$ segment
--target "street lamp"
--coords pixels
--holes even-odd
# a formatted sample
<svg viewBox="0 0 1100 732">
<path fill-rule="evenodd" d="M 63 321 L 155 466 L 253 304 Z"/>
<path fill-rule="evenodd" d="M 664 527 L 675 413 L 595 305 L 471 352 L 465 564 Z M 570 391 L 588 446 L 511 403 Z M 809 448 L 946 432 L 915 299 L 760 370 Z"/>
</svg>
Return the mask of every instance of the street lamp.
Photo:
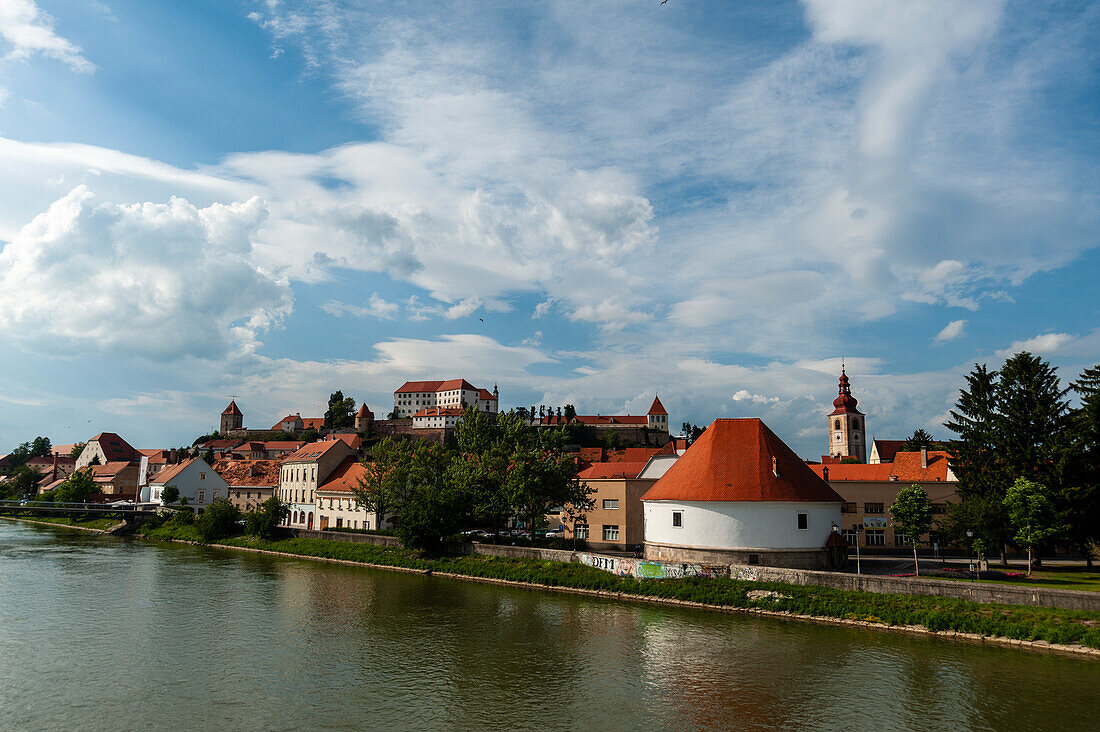
<svg viewBox="0 0 1100 732">
<path fill-rule="evenodd" d="M 973 531 L 968 529 L 966 533 L 968 540 L 969 565 L 969 571 L 972 572 L 974 571 L 973 551 L 973 544 L 972 540 L 974 535 Z"/>
</svg>

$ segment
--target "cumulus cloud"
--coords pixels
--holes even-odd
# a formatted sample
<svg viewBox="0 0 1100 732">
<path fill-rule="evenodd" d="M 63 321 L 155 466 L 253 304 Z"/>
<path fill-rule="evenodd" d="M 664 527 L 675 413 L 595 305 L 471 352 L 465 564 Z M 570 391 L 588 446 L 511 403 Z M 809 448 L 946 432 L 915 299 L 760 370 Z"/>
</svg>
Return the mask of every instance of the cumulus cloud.
<svg viewBox="0 0 1100 732">
<path fill-rule="evenodd" d="M 778 397 L 770 397 L 763 395 L 750 393 L 748 390 L 742 389 L 734 393 L 731 398 L 733 401 L 742 402 L 750 402 L 756 404 L 772 404 L 780 402 Z"/>
<path fill-rule="evenodd" d="M 942 343 L 958 339 L 964 336 L 966 332 L 967 320 L 963 319 L 950 321 L 932 340 L 936 343 Z"/>
<path fill-rule="evenodd" d="M 1022 351 L 1026 351 L 1042 355 L 1049 355 L 1062 351 L 1065 347 L 1076 340 L 1076 336 L 1061 332 L 1053 332 L 1035 336 L 1029 339 L 1015 341 L 1007 348 L 997 351 L 997 356 L 1007 357 Z"/>
<path fill-rule="evenodd" d="M 320 306 L 322 310 L 336 317 L 342 317 L 347 314 L 356 317 L 372 317 L 380 319 L 394 319 L 400 311 L 400 304 L 387 301 L 374 293 L 362 307 L 334 300 L 330 300 Z"/>
<path fill-rule="evenodd" d="M 172 359 L 187 356 L 218 358 L 233 350 L 254 347 L 256 335 L 280 323 L 291 310 L 291 296 L 287 283 L 251 263 L 251 237 L 267 215 L 264 202 L 256 197 L 242 203 L 216 204 L 200 209 L 178 197 L 166 203 L 97 204 L 93 193 L 79 185 L 32 220 L 0 253 L 0 330 L 39 350 L 58 353 L 89 352 L 131 354 L 156 359 Z"/>
<path fill-rule="evenodd" d="M 7 60 L 25 60 L 36 54 L 59 60 L 79 72 L 89 73 L 96 67 L 83 56 L 80 47 L 54 32 L 54 19 L 31 0 L 5 0 L 0 6 L 0 35 L 10 48 L 6 56 Z"/>
</svg>

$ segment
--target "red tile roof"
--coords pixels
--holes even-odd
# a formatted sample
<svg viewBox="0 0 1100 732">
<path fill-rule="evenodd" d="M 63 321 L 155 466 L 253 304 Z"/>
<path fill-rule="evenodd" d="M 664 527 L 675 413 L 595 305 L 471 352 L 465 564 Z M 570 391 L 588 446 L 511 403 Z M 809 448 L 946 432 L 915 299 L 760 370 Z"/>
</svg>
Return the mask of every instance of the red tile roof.
<svg viewBox="0 0 1100 732">
<path fill-rule="evenodd" d="M 373 412 L 369 409 L 365 403 L 361 405 L 356 416 L 361 417 L 368 417 L 372 419 L 374 418 Z"/>
<path fill-rule="evenodd" d="M 491 392 L 483 388 L 479 392 L 479 400 L 486 400 L 491 401 L 496 399 Z"/>
<path fill-rule="evenodd" d="M 302 418 L 303 424 L 303 428 L 306 429 L 320 430 L 324 428 L 324 417 L 318 417 L 316 418 Z"/>
<path fill-rule="evenodd" d="M 704 432 L 650 489 L 642 496 L 642 500 L 711 501 L 762 501 L 843 502 L 842 498 L 819 477 L 759 419 L 716 419 Z"/>
<path fill-rule="evenodd" d="M 396 390 L 395 393 L 430 393 L 446 391 L 460 390 L 478 391 L 478 388 L 472 385 L 464 379 L 453 379 L 445 381 L 408 381 Z"/>
<path fill-rule="evenodd" d="M 620 424 L 639 424 L 644 425 L 648 424 L 648 420 L 646 416 L 623 415 L 614 415 L 610 416 L 600 415 L 576 415 L 576 421 L 586 424 L 595 425 Z M 552 424 L 557 422 L 544 419 L 544 423 Z"/>
<path fill-rule="evenodd" d="M 654 400 L 647 414 L 652 415 L 669 415 L 656 395 Z"/>
<path fill-rule="evenodd" d="M 198 447 L 217 451 L 230 450 L 244 443 L 239 439 L 214 439 L 200 444 Z"/>
<path fill-rule="evenodd" d="M 873 439 L 872 449 L 877 448 L 877 453 L 880 459 L 884 462 L 889 462 L 893 460 L 895 455 L 901 447 L 905 444 L 905 440 L 889 440 Z"/>
<path fill-rule="evenodd" d="M 274 487 L 278 485 L 281 461 L 273 460 L 219 460 L 214 463 L 213 468 L 230 486 L 241 487 Z"/>
<path fill-rule="evenodd" d="M 286 422 L 292 422 L 297 421 L 302 419 L 300 414 L 289 414 L 279 421 L 272 426 L 271 430 L 273 431 L 281 429 L 281 425 Z"/>
<path fill-rule="evenodd" d="M 148 481 L 150 485 L 166 485 L 186 468 L 200 458 L 191 458 L 178 464 L 167 467 L 154 475 Z"/>
<path fill-rule="evenodd" d="M 230 404 L 223 410 L 222 415 L 244 416 L 243 414 L 235 403 L 235 401 L 231 400 Z"/>
<path fill-rule="evenodd" d="M 328 441 L 319 441 L 305 445 L 295 452 L 284 459 L 285 463 L 298 462 L 311 462 L 317 460 L 322 456 L 338 445 L 342 444 L 346 446 L 346 443 L 339 440 L 330 440 Z"/>
<path fill-rule="evenodd" d="M 581 471 L 577 476 L 580 480 L 622 478 L 636 478 L 645 466 L 647 462 L 625 461 L 617 461 L 615 462 L 603 462 L 595 463 Z"/>
<path fill-rule="evenodd" d="M 948 469 L 949 453 L 942 451 L 928 451 L 928 468 L 921 468 L 921 456 L 919 452 L 897 452 L 892 463 L 869 464 L 853 463 L 845 463 L 826 465 L 809 465 L 815 474 L 822 476 L 824 468 L 828 468 L 829 481 L 887 482 L 893 480 L 901 482 L 924 482 L 949 481 Z"/>
<path fill-rule="evenodd" d="M 128 461 L 115 461 L 100 465 L 91 465 L 87 467 L 93 479 L 97 482 L 108 482 L 115 477 L 124 469 L 132 464 Z"/>
<path fill-rule="evenodd" d="M 277 451 L 282 450 L 296 451 L 306 443 L 299 441 L 268 441 L 261 443 L 265 450 L 273 450 Z"/>
<path fill-rule="evenodd" d="M 351 493 L 360 486 L 360 482 L 368 474 L 366 469 L 356 458 L 348 457 L 332 473 L 327 481 L 318 487 L 318 492 L 338 492 Z"/>
<path fill-rule="evenodd" d="M 117 434 L 104 432 L 99 434 L 92 438 L 92 440 L 98 442 L 107 462 L 113 462 L 122 461 L 129 462 L 135 459 L 136 450 Z"/>
<path fill-rule="evenodd" d="M 342 440 L 350 447 L 355 450 L 359 450 L 362 445 L 362 439 L 357 433 L 341 433 L 327 436 L 327 439 L 332 440 Z"/>
</svg>

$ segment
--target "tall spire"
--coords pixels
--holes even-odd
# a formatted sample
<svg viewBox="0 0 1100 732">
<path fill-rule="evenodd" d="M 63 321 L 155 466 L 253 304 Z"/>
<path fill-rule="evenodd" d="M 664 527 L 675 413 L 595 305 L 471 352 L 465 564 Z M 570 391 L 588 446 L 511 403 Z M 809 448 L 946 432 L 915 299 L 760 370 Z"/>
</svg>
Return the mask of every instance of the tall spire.
<svg viewBox="0 0 1100 732">
<path fill-rule="evenodd" d="M 832 414 L 852 413 L 856 414 L 860 414 L 857 408 L 858 401 L 852 396 L 851 392 L 849 379 L 846 374 L 844 365 L 842 361 L 842 371 L 839 378 L 838 391 L 838 396 L 833 403 L 835 409 Z"/>
</svg>

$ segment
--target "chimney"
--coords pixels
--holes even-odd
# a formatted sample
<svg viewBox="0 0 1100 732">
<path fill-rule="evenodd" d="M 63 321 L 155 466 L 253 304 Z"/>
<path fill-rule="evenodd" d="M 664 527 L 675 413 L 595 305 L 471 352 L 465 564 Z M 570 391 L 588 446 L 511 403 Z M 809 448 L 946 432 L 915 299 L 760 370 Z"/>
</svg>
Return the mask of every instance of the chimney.
<svg viewBox="0 0 1100 732">
<path fill-rule="evenodd" d="M 922 446 L 920 451 L 921 459 L 921 469 L 927 469 L 928 465 L 928 450 L 926 446 Z"/>
<path fill-rule="evenodd" d="M 823 480 L 828 483 L 829 477 L 829 469 L 827 466 L 823 466 Z"/>
</svg>

